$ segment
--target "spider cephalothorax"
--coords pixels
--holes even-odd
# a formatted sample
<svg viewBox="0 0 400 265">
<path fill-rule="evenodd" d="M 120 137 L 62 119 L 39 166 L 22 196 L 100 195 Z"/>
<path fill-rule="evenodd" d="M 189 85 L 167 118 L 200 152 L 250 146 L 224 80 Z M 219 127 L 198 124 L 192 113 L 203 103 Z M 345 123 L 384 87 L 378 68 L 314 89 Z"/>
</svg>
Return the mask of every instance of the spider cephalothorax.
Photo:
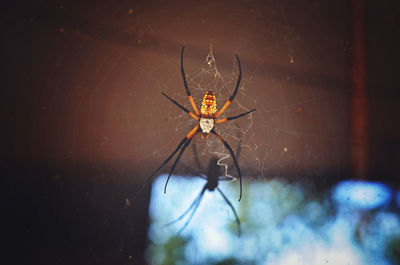
<svg viewBox="0 0 400 265">
<path fill-rule="evenodd" d="M 201 132 L 201 136 L 203 140 L 205 134 L 208 139 L 209 132 L 210 133 L 214 127 L 214 119 L 212 118 L 200 117 L 199 124 Z"/>
<path fill-rule="evenodd" d="M 222 123 L 239 118 L 256 110 L 254 109 L 236 116 L 219 119 L 217 119 L 228 107 L 234 99 L 238 91 L 240 83 L 242 77 L 240 61 L 237 54 L 236 57 L 238 63 L 239 73 L 238 78 L 234 92 L 221 109 L 217 111 L 216 104 L 216 98 L 213 91 L 207 91 L 202 101 L 201 112 L 198 110 L 187 84 L 186 77 L 183 65 L 183 60 L 184 46 L 181 52 L 181 71 L 186 92 L 189 100 L 193 108 L 194 113 L 184 107 L 164 93 L 162 93 L 163 95 L 193 118 L 198 121 L 198 124 L 188 133 L 184 139 L 183 138 L 175 150 L 162 164 L 150 177 L 151 178 L 180 150 L 180 151 L 170 171 L 165 185 L 164 192 L 166 192 L 166 188 L 170 177 L 180 158 L 184 151 L 190 143 L 193 137 L 200 132 L 203 139 L 205 134 L 207 139 L 210 133 L 214 134 L 218 140 L 222 142 L 231 155 L 237 169 L 239 175 L 240 189 L 239 202 L 242 196 L 242 183 L 240 167 L 239 166 L 232 150 L 228 143 L 214 130 L 215 124 Z"/>
</svg>

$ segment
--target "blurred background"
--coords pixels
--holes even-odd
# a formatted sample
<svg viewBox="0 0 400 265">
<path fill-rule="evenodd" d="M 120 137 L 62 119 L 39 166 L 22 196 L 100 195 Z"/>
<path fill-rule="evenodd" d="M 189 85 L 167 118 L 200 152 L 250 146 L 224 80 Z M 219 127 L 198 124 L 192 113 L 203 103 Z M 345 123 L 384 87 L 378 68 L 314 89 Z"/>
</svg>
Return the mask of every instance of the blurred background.
<svg viewBox="0 0 400 265">
<path fill-rule="evenodd" d="M 399 89 L 396 77 L 400 42 L 398 35 L 400 5 L 395 1 L 286 1 L 282 0 L 254 1 L 55 1 L 44 0 L 7 3 L 1 12 L 3 91 L 0 171 L 5 184 L 5 238 L 8 244 L 6 264 L 248 264 L 400 264 L 399 176 L 400 172 L 400 126 L 397 121 Z M 179 233 L 185 221 L 165 226 L 185 212 L 207 181 L 197 176 L 206 177 L 210 159 L 217 158 L 221 177 L 237 180 L 237 172 L 226 149 L 213 137 L 203 141 L 197 135 L 183 155 L 172 177 L 166 194 L 161 190 L 172 162 L 164 167 L 151 185 L 147 178 L 165 160 L 194 125 L 193 120 L 162 96 L 162 91 L 190 109 L 180 73 L 180 52 L 186 46 L 184 62 L 189 86 L 198 107 L 206 90 L 215 91 L 219 109 L 233 92 L 238 73 L 235 53 L 240 56 L 243 78 L 237 96 L 225 116 L 233 116 L 256 107 L 252 114 L 235 121 L 217 125 L 216 129 L 228 142 L 238 157 L 244 180 L 243 199 L 238 203 L 239 181 L 221 181 L 221 188 L 237 210 L 242 226 L 242 236 L 238 237 L 234 215 L 227 203 L 217 192 L 206 192 L 187 228 Z"/>
</svg>

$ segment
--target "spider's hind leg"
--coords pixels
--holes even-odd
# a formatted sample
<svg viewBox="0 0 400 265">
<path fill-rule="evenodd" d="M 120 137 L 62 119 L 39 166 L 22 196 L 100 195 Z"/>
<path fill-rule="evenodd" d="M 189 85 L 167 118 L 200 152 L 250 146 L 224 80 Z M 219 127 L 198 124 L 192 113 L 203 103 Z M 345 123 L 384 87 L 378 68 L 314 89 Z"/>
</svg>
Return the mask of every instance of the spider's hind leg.
<svg viewBox="0 0 400 265">
<path fill-rule="evenodd" d="M 219 141 L 221 141 L 229 152 L 233 160 L 238 172 L 239 178 L 240 191 L 239 200 L 240 201 L 242 197 L 242 176 L 240 168 L 233 151 L 229 144 L 228 144 L 214 129 L 210 131 L 216 136 Z"/>
<path fill-rule="evenodd" d="M 190 144 L 193 137 L 195 135 L 199 132 L 199 125 L 197 125 L 186 135 L 185 139 L 187 140 L 183 145 L 176 159 L 169 172 L 169 174 L 164 187 L 164 193 L 166 193 L 166 189 L 171 175 L 172 175 L 173 171 L 175 168 L 180 159 L 180 158 L 187 147 Z M 178 151 L 176 150 L 174 153 L 175 153 Z"/>
</svg>

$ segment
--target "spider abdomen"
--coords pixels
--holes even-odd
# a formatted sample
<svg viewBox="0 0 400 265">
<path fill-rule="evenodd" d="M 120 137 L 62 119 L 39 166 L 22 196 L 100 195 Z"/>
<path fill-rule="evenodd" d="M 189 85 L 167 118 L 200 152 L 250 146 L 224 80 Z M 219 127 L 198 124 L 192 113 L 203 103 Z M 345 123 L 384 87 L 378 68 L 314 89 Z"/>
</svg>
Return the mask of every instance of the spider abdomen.
<svg viewBox="0 0 400 265">
<path fill-rule="evenodd" d="M 214 127 L 214 120 L 213 118 L 209 118 L 201 117 L 199 123 L 200 128 L 202 132 L 202 133 L 209 134 Z"/>
<path fill-rule="evenodd" d="M 216 99 L 215 95 L 213 91 L 207 91 L 204 96 L 203 99 L 201 107 L 201 112 L 202 116 L 206 116 L 209 117 L 213 116 L 216 111 L 217 111 L 216 104 Z"/>
</svg>

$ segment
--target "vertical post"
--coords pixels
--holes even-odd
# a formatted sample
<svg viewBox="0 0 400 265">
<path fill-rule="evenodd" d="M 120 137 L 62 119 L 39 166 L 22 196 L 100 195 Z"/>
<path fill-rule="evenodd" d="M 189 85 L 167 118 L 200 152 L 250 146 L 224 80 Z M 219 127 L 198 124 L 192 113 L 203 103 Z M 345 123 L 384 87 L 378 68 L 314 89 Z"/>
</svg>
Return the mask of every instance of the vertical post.
<svg viewBox="0 0 400 265">
<path fill-rule="evenodd" d="M 365 18 L 364 16 L 365 4 L 364 0 L 352 0 L 352 37 L 351 70 L 351 106 L 350 149 L 351 169 L 353 177 L 361 179 L 366 176 L 368 169 L 368 139 L 367 108 L 366 88 L 365 51 L 364 42 L 365 44 L 364 28 Z"/>
</svg>

